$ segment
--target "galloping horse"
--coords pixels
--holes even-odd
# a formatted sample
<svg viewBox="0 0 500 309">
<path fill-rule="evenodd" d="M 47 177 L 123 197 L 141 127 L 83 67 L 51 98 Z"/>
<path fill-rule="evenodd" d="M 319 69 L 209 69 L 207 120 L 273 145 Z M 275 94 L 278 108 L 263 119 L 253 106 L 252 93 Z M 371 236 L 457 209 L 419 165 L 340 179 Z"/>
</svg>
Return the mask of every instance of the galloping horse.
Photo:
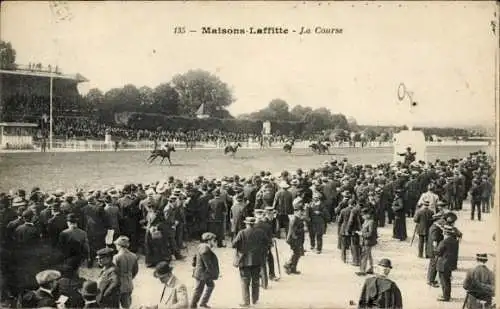
<svg viewBox="0 0 500 309">
<path fill-rule="evenodd" d="M 294 140 L 292 139 L 288 141 L 287 141 L 283 147 L 283 150 L 286 152 L 291 153 L 293 145 L 294 145 Z"/>
<path fill-rule="evenodd" d="M 309 146 L 313 151 L 314 152 L 320 154 L 325 154 L 327 151 L 329 154 L 329 147 L 332 146 L 328 142 L 323 144 L 321 143 L 313 143 L 310 145 Z"/>
<path fill-rule="evenodd" d="M 161 165 L 165 158 L 167 158 L 171 166 L 172 164 L 172 163 L 170 159 L 170 154 L 171 152 L 175 152 L 175 150 L 174 146 L 169 145 L 166 150 L 162 149 L 155 149 L 151 151 L 151 154 L 148 159 L 147 158 L 148 163 L 152 163 L 157 157 L 161 157 L 162 159 L 160 163 Z"/>
<path fill-rule="evenodd" d="M 233 146 L 234 145 L 229 145 L 224 148 L 224 153 L 225 155 L 229 153 L 231 153 L 232 156 L 234 156 L 238 149 L 238 148 L 242 146 L 239 142 L 237 144 Z"/>
</svg>

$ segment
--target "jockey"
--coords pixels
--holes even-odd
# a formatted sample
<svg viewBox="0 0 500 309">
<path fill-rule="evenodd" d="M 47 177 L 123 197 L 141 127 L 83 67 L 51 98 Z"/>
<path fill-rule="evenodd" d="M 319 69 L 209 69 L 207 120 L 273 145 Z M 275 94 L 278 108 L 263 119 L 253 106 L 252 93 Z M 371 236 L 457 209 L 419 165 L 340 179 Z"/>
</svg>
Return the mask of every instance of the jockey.
<svg viewBox="0 0 500 309">
<path fill-rule="evenodd" d="M 169 143 L 166 143 L 162 145 L 160 149 L 160 150 L 167 151 L 168 151 L 169 147 Z"/>
</svg>

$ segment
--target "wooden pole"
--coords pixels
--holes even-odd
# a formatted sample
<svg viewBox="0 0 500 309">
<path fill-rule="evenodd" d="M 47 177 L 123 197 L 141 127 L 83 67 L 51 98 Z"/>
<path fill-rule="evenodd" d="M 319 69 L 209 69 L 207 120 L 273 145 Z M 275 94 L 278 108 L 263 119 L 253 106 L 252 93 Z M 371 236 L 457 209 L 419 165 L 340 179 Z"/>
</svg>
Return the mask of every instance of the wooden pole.
<svg viewBox="0 0 500 309">
<path fill-rule="evenodd" d="M 53 77 L 51 72 L 50 83 L 50 103 L 49 101 L 50 107 L 50 114 L 49 133 L 49 146 L 51 151 L 53 148 Z"/>
</svg>

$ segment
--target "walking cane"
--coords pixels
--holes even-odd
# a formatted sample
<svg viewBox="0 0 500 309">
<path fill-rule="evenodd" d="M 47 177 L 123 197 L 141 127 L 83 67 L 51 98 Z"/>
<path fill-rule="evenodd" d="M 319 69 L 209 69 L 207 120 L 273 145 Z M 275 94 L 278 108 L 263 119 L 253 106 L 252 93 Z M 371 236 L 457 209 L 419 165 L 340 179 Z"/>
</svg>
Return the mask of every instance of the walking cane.
<svg viewBox="0 0 500 309">
<path fill-rule="evenodd" d="M 410 244 L 411 247 L 413 243 L 415 238 L 418 225 L 419 224 L 416 224 L 414 230 L 412 238 Z"/>
<path fill-rule="evenodd" d="M 466 292 L 466 298 L 465 296 L 464 302 L 462 308 L 463 309 L 465 309 L 469 296 L 468 292 L 467 294 Z"/>
<path fill-rule="evenodd" d="M 277 246 L 277 242 L 276 239 L 273 239 L 274 243 L 275 250 L 277 263 L 279 276 L 279 279 L 281 279 L 281 269 L 280 265 L 279 254 Z"/>
</svg>

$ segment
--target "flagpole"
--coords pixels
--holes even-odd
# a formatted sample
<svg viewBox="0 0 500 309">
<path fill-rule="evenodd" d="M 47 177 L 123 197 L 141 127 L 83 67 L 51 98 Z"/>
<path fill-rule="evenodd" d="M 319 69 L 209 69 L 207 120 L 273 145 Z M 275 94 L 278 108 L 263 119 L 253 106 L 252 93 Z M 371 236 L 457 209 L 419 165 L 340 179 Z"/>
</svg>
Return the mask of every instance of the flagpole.
<svg viewBox="0 0 500 309">
<path fill-rule="evenodd" d="M 53 79 L 52 72 L 48 74 L 50 74 L 50 90 L 49 97 L 50 103 L 49 101 L 50 107 L 50 114 L 49 133 L 49 147 L 51 151 L 53 148 Z"/>
</svg>

